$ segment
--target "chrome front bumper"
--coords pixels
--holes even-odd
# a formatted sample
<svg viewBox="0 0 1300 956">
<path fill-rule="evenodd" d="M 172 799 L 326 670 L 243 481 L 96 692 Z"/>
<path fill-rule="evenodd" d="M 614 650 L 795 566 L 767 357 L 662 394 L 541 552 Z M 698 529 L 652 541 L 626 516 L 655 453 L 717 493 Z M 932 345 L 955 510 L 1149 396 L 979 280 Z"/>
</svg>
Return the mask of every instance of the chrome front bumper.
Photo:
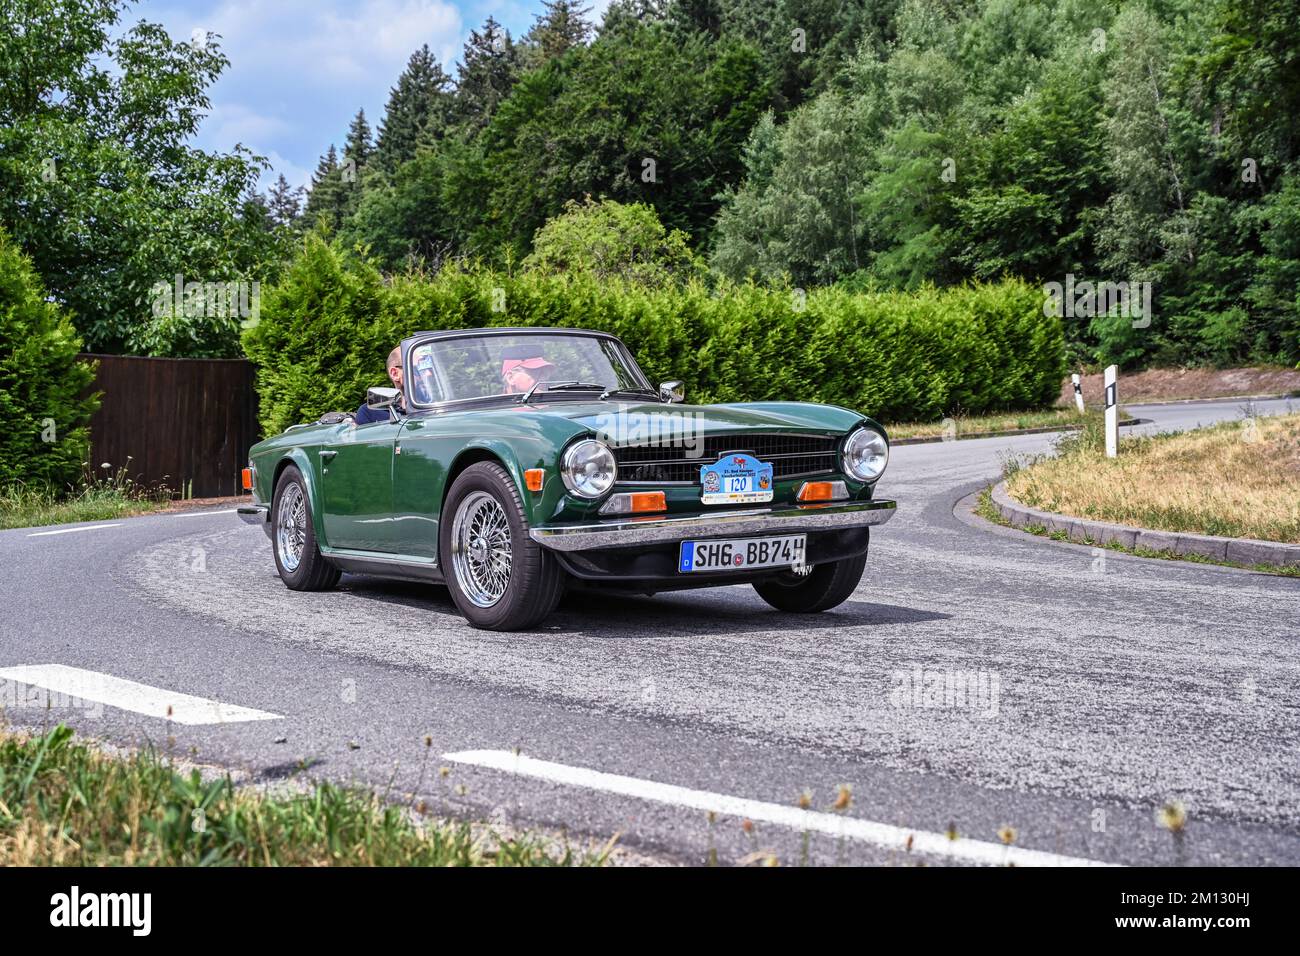
<svg viewBox="0 0 1300 956">
<path fill-rule="evenodd" d="M 236 510 L 240 519 L 248 524 L 261 526 L 269 532 L 269 505 L 255 504 L 238 506 Z"/>
<path fill-rule="evenodd" d="M 719 513 L 676 516 L 654 516 L 535 527 L 528 532 L 534 541 L 547 548 L 560 551 L 580 551 L 603 548 L 616 548 L 681 541 L 701 537 L 762 535 L 806 531 L 811 532 L 880 525 L 891 519 L 897 507 L 894 500 L 869 501 L 795 506 L 785 505 L 769 508 Z"/>
</svg>

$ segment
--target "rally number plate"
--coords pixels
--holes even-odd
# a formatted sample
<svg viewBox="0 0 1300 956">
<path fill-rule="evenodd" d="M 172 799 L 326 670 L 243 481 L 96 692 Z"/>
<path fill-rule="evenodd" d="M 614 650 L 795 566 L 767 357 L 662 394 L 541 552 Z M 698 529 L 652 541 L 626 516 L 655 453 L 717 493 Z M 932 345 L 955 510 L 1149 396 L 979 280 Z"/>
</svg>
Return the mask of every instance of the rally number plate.
<svg viewBox="0 0 1300 956">
<path fill-rule="evenodd" d="M 773 464 L 761 462 L 747 453 L 730 453 L 721 457 L 716 463 L 701 466 L 701 502 L 705 505 L 758 503 L 771 501 L 773 497 Z"/>
</svg>

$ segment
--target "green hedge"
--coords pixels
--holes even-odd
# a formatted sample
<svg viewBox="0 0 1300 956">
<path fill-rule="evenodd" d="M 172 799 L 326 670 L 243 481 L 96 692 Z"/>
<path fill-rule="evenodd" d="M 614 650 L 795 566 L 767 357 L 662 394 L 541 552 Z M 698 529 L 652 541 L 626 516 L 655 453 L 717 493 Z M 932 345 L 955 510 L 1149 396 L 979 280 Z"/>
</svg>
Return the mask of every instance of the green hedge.
<svg viewBox="0 0 1300 956">
<path fill-rule="evenodd" d="M 88 420 L 98 404 L 98 397 L 85 395 L 95 377 L 92 367 L 76 358 L 82 345 L 67 314 L 47 299 L 46 293 L 30 262 L 0 228 L 0 491 L 21 485 L 59 492 L 74 484 L 84 475 L 89 442 Z"/>
<path fill-rule="evenodd" d="M 1056 399 L 1066 366 L 1061 320 L 1043 317 L 1041 291 L 1019 281 L 912 293 L 860 293 L 829 287 L 807 294 L 745 286 L 712 291 L 700 285 L 654 291 L 581 277 L 509 276 L 449 267 L 436 276 L 404 275 L 387 280 L 373 265 L 311 235 L 281 283 L 263 293 L 260 324 L 244 334 L 245 350 L 258 367 L 262 423 L 268 435 L 332 409 L 355 409 L 368 387 L 385 382 L 384 358 L 401 337 L 422 330 L 514 325 L 587 328 L 614 332 L 627 343 L 652 381 L 682 379 L 690 401 L 803 400 L 843 405 L 888 421 L 933 420 L 958 412 L 968 414 L 1048 406 Z"/>
</svg>

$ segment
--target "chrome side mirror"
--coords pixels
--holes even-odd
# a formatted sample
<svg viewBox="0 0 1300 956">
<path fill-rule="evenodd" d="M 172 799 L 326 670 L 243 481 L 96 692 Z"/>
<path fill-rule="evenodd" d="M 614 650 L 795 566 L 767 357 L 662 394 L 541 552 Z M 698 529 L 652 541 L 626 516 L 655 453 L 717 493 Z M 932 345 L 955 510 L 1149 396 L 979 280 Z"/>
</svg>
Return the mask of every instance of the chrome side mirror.
<svg viewBox="0 0 1300 956">
<path fill-rule="evenodd" d="M 659 398 L 662 403 L 682 403 L 685 399 L 684 387 L 682 382 L 673 380 L 659 384 Z"/>
<path fill-rule="evenodd" d="M 374 387 L 367 390 L 367 405 L 373 409 L 392 408 L 400 397 L 401 393 L 399 389 L 388 387 Z"/>
</svg>

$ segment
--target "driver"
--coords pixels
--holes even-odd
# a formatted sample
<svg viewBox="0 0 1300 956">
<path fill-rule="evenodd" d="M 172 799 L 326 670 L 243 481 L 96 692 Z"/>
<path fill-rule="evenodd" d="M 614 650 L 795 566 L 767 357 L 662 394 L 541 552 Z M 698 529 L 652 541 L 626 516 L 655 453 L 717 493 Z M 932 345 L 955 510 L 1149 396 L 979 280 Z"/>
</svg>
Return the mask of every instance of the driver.
<svg viewBox="0 0 1300 956">
<path fill-rule="evenodd" d="M 361 425 L 389 421 L 390 417 L 387 408 L 377 409 L 371 409 L 369 405 L 363 402 L 355 414 L 354 419 L 356 425 Z M 403 376 L 400 346 L 390 352 L 387 359 L 387 373 L 394 387 L 401 391 L 403 386 Z M 401 411 L 404 407 L 404 397 L 400 394 L 394 407 Z"/>
<path fill-rule="evenodd" d="M 427 349 L 417 351 L 415 374 L 412 384 L 412 392 L 417 403 L 429 404 L 436 400 L 438 392 L 434 376 L 432 357 Z M 387 359 L 387 372 L 392 384 L 400 393 L 393 407 L 400 413 L 405 413 L 405 395 L 402 388 L 404 380 L 400 344 L 390 352 Z M 364 402 L 354 416 L 354 423 L 358 425 L 390 421 L 390 416 L 387 409 L 372 409 Z"/>
<path fill-rule="evenodd" d="M 507 394 L 518 394 L 527 393 L 535 384 L 553 379 L 556 367 L 541 354 L 538 346 L 525 344 L 506 348 L 503 352 L 501 374 Z"/>
</svg>

